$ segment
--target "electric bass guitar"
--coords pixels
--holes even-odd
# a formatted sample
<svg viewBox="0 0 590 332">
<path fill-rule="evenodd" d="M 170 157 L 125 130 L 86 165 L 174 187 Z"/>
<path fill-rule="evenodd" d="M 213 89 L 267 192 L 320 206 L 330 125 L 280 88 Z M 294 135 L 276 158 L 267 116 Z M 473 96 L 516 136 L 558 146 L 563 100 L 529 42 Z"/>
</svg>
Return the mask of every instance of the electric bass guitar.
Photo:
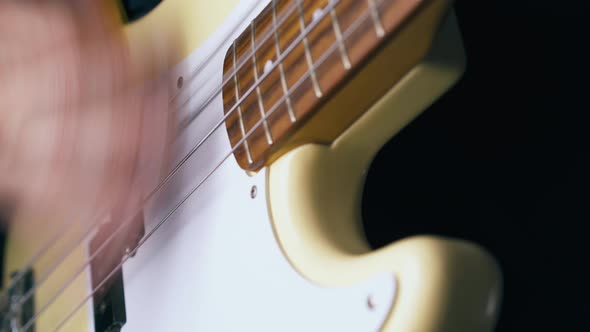
<svg viewBox="0 0 590 332">
<path fill-rule="evenodd" d="M 155 183 L 136 218 L 87 225 L 68 220 L 67 226 L 38 231 L 31 238 L 25 222 L 12 225 L 5 250 L 4 283 L 0 301 L 0 331 L 119 331 L 132 332 L 161 331 L 426 331 L 481 332 L 493 330 L 501 303 L 502 279 L 498 263 L 481 247 L 465 241 L 426 235 L 409 237 L 373 251 L 365 239 L 361 223 L 361 199 L 366 171 L 379 149 L 399 131 L 449 89 L 463 74 L 465 58 L 451 0 L 164 0 L 139 13 L 125 2 L 119 7 L 129 21 L 124 30 L 131 44 L 149 43 L 161 49 L 167 42 L 175 45 L 167 75 L 180 132 L 174 143 L 175 158 L 163 180 Z M 107 264 L 107 253 L 121 258 Z"/>
</svg>

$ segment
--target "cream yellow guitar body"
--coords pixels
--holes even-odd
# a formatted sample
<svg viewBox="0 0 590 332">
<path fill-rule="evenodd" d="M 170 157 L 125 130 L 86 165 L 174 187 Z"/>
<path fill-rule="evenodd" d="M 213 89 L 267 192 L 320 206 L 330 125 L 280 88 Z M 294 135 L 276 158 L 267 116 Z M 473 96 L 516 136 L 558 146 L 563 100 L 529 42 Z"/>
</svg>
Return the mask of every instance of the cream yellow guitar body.
<svg viewBox="0 0 590 332">
<path fill-rule="evenodd" d="M 97 310 L 117 317 L 122 331 L 425 331 L 485 332 L 493 330 L 497 318 L 502 292 L 501 273 L 495 260 L 477 245 L 457 240 L 428 236 L 410 237 L 373 252 L 368 245 L 361 226 L 360 202 L 366 172 L 374 156 L 385 143 L 454 84 L 464 70 L 464 55 L 457 25 L 452 12 L 434 26 L 427 56 L 363 115 L 331 144 L 307 144 L 294 148 L 256 173 L 244 172 L 233 157 L 227 133 L 222 125 L 186 163 L 174 178 L 145 208 L 145 241 L 133 257 L 123 257 L 122 277 L 123 301 L 104 306 L 93 304 L 88 245 L 96 232 L 85 234 L 83 227 L 74 227 L 49 248 L 45 247 L 57 230 L 37 229 L 33 234 L 26 222 L 14 224 L 7 243 L 4 280 L 7 285 L 13 272 L 22 270 L 41 249 L 46 251 L 32 265 L 34 283 L 39 283 L 33 297 L 33 314 L 22 320 L 14 320 L 14 330 L 43 331 L 98 331 Z M 207 105 L 206 101 L 223 79 L 223 58 L 232 42 L 264 8 L 269 1 L 229 0 L 217 1 L 165 0 L 147 16 L 125 28 L 131 43 L 168 50 L 170 89 L 178 94 L 175 102 L 181 123 L 188 118 L 194 119 L 176 143 L 179 162 L 223 117 L 223 102 L 220 94 Z M 397 38 L 411 40 L 421 33 L 408 31 Z M 381 75 L 388 75 L 388 68 L 381 68 Z M 390 222 L 397 222 L 394 210 Z"/>
</svg>

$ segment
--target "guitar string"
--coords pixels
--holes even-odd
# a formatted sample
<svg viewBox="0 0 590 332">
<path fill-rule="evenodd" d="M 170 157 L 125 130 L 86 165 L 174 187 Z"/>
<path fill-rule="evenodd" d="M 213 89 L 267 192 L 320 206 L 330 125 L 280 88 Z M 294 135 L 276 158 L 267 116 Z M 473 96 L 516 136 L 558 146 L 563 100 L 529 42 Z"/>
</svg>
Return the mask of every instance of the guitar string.
<svg viewBox="0 0 590 332">
<path fill-rule="evenodd" d="M 221 91 L 221 89 L 233 76 L 237 72 L 245 66 L 250 56 L 255 52 L 259 51 L 263 44 L 274 34 L 268 30 L 263 36 L 260 46 L 253 50 L 249 49 L 244 56 L 240 58 L 236 69 L 233 68 L 224 75 L 226 77 L 219 88 L 211 94 L 209 99 L 198 108 L 198 110 L 190 114 L 190 118 L 183 120 L 179 129 L 179 135 L 186 129 L 204 108 L 210 104 Z M 50 247 L 58 241 L 65 231 L 75 220 L 72 219 L 63 225 L 47 243 L 25 264 L 23 268 L 12 277 L 9 285 L 4 289 L 9 289 L 15 285 L 24 276 L 29 268 L 48 251 Z M 214 56 L 237 30 L 238 24 L 231 33 L 216 49 L 213 53 L 208 56 L 206 62 L 201 64 L 197 69 L 193 71 L 189 82 L 193 82 L 200 71 L 202 71 Z M 186 160 L 182 159 L 169 175 L 149 194 L 145 200 L 149 200 L 176 172 L 183 164 Z M 277 26 L 281 26 L 289 17 L 297 7 L 293 4 L 288 7 L 278 20 Z M 89 235 L 97 226 L 84 231 L 82 237 L 67 251 L 71 251 L 81 243 L 85 237 Z M 193 89 L 193 91 L 178 109 L 183 109 L 191 99 L 204 85 L 204 84 Z M 175 96 L 169 102 L 171 105 L 182 92 L 177 92 Z M 0 292 L 0 301 L 6 296 L 6 292 Z M 250 13 L 254 12 L 255 5 L 249 12 Z M 272 0 L 275 6 L 278 0 Z M 105 213 L 100 213 L 99 216 L 104 217 Z M 99 219 L 99 217 L 91 219 L 94 220 Z"/>
<path fill-rule="evenodd" d="M 226 42 L 230 40 L 231 36 L 236 35 L 241 24 L 236 24 L 233 28 L 230 33 L 228 33 L 223 42 L 219 43 L 217 47 L 206 57 L 206 60 L 199 64 L 195 69 L 190 72 L 189 77 L 187 83 L 191 84 L 197 77 L 211 62 L 215 57 L 222 49 Z M 238 22 L 242 22 L 252 15 L 258 4 L 251 6 L 247 13 L 240 17 Z M 176 100 L 184 91 L 180 89 L 177 89 L 174 95 L 168 103 L 173 104 Z M 206 82 L 199 86 L 193 89 L 196 91 L 203 87 Z M 187 99 L 190 100 L 193 95 L 189 95 Z M 184 103 L 178 108 L 182 108 L 186 103 Z"/>
<path fill-rule="evenodd" d="M 245 66 L 249 64 L 251 57 L 263 47 L 263 46 L 269 39 L 274 37 L 274 30 L 265 31 L 260 40 L 257 40 L 258 45 L 255 49 L 249 48 L 242 57 L 239 58 L 235 68 L 229 69 L 227 73 L 225 73 L 221 84 L 202 105 L 196 112 L 192 112 L 189 116 L 181 121 L 179 130 L 182 130 L 189 126 L 198 115 L 203 108 L 208 106 L 213 101 L 217 95 L 221 93 L 224 86 L 231 81 L 236 74 Z M 296 3 L 291 3 L 278 19 L 277 27 L 280 27 L 295 11 L 298 7 Z M 191 99 L 200 89 L 194 89 L 191 95 L 179 106 L 179 110 L 185 107 Z M 279 0 L 272 0 L 272 4 L 276 7 Z M 202 88 L 206 82 L 205 82 L 200 87 Z"/>
<path fill-rule="evenodd" d="M 10 289 L 24 277 L 29 269 L 45 254 L 48 253 L 50 248 L 63 236 L 65 232 L 75 221 L 75 219 L 70 219 L 61 226 L 52 237 L 28 261 L 21 270 L 14 274 L 4 291 L 0 292 L 0 302 L 7 296 L 7 291 Z M 262 39 L 261 44 L 256 49 L 248 50 L 244 56 L 239 60 L 239 64 L 236 69 L 232 69 L 225 74 L 225 80 L 216 91 L 212 93 L 205 103 L 201 104 L 198 109 L 188 121 L 181 121 L 185 124 L 179 128 L 179 136 L 198 115 L 205 108 L 210 104 L 221 91 L 222 87 L 232 78 L 234 74 L 245 66 L 248 58 L 255 52 L 259 51 L 263 43 L 267 41 L 272 34 L 267 31 Z M 83 235 L 66 250 L 67 255 L 53 264 L 49 269 L 40 279 L 42 280 L 48 277 L 53 271 L 78 245 L 102 223 L 91 223 L 92 226 L 83 231 Z M 207 58 L 196 70 L 193 70 L 189 82 L 192 82 L 200 72 L 204 69 L 214 56 L 236 31 L 240 24 L 237 24 L 232 33 L 228 35 L 224 41 Z M 178 171 L 189 158 L 183 158 L 157 187 L 150 192 L 143 201 L 147 201 L 153 197 Z M 291 4 L 288 9 L 281 15 L 277 25 L 281 26 L 293 12 L 296 6 Z M 191 99 L 205 84 L 195 87 L 183 104 L 176 109 L 183 109 Z M 90 220 L 97 220 L 105 216 L 107 212 L 96 214 L 100 217 L 92 218 Z M 181 93 L 178 91 L 169 103 L 172 104 Z M 254 11 L 255 6 L 243 17 L 245 17 L 246 17 Z M 272 0 L 275 5 L 277 0 Z"/>
<path fill-rule="evenodd" d="M 211 171 L 191 190 L 180 201 L 155 227 L 142 238 L 131 252 L 135 252 L 167 221 L 200 187 L 207 180 L 228 160 L 243 143 L 247 139 L 279 108 L 279 106 L 285 102 L 288 95 L 290 95 L 303 84 L 313 70 L 318 69 L 328 58 L 334 52 L 339 50 L 338 43 L 334 42 L 331 46 L 313 65 L 289 90 L 287 95 L 283 95 L 273 106 L 266 115 L 265 117 L 261 118 L 235 146 L 221 161 L 216 167 Z M 122 266 L 131 256 L 125 255 L 117 266 L 107 275 L 103 279 L 65 318 L 61 321 L 53 332 L 59 331 L 73 316 L 104 284 L 115 272 L 119 270 Z M 343 34 L 343 40 L 346 41 L 359 27 L 363 23 L 370 18 L 370 11 L 365 11 Z M 383 2 L 392 0 L 375 0 L 377 6 L 381 6 Z M 337 4 L 341 0 L 332 0 L 332 2 Z"/>
<path fill-rule="evenodd" d="M 177 173 L 180 168 L 217 129 L 224 123 L 226 118 L 234 112 L 236 107 L 232 108 L 225 117 L 219 122 L 217 126 L 208 133 L 205 138 L 202 139 L 200 143 L 195 146 L 192 150 L 167 177 L 158 188 L 155 189 L 148 197 L 143 200 L 141 204 L 145 205 L 169 180 Z M 305 35 L 298 38 L 294 41 L 292 47 L 288 48 L 283 56 L 287 56 L 304 36 L 318 24 L 312 24 L 307 31 L 304 30 Z M 132 219 L 130 219 L 122 224 L 110 237 L 106 239 L 102 246 L 97 251 L 99 252 L 103 250 L 105 245 L 113 239 L 117 232 L 123 229 L 123 226 Z M 22 305 L 33 294 L 34 290 L 39 287 L 40 283 L 37 283 L 21 300 L 18 305 Z M 236 105 L 242 104 L 243 100 L 252 92 L 249 91 L 238 101 Z M 60 260 L 62 261 L 69 256 L 69 252 Z M 78 245 L 85 239 L 83 237 L 79 239 Z M 264 74 L 259 81 L 263 81 L 266 77 Z M 278 63 L 284 59 L 282 58 L 278 58 Z M 83 269 L 76 274 L 77 275 L 83 271 Z M 89 261 L 93 259 L 92 256 Z M 254 86 L 251 90 L 255 88 Z"/>
<path fill-rule="evenodd" d="M 64 234 L 69 228 L 77 219 L 68 219 L 65 223 L 61 224 L 54 234 L 41 247 L 23 266 L 23 267 L 13 274 L 9 282 L 3 289 L 0 293 L 0 303 L 5 300 L 10 289 L 11 289 L 26 275 L 28 270 L 40 259 L 49 252 L 50 248 L 58 242 L 66 234 Z M 103 213 L 99 213 L 96 215 L 103 215 Z M 91 218 L 93 220 L 96 218 Z"/>
<path fill-rule="evenodd" d="M 52 297 L 49 302 L 44 305 L 41 310 L 42 311 L 55 300 L 84 269 L 94 258 L 98 254 L 104 249 L 106 245 L 114 238 L 116 234 L 122 230 L 127 223 L 133 220 L 133 218 L 129 218 L 121 223 L 118 229 L 109 236 L 97 250 L 74 275 L 59 292 Z M 173 176 L 178 172 L 180 165 L 185 163 L 198 149 L 225 121 L 228 116 L 235 111 L 236 107 L 234 109 L 230 109 L 224 117 L 191 151 L 167 178 L 167 179 L 163 181 L 164 185 Z M 277 60 L 274 67 L 283 60 L 283 58 L 290 54 L 301 39 L 308 35 L 319 23 L 327 14 L 324 14 L 322 18 L 313 22 L 293 42 Z M 256 86 L 254 86 L 235 104 L 237 105 L 241 104 L 245 98 L 247 98 L 251 92 Z M 32 289 L 27 296 L 23 296 L 19 304 L 20 305 L 24 304 L 32 294 L 34 290 Z M 325 8 L 326 11 L 332 10 L 336 5 L 340 3 L 340 0 L 335 0 L 331 5 Z M 141 202 L 144 204 L 156 194 L 159 189 L 156 189 L 145 199 Z M 255 85 L 259 85 L 269 74 L 260 77 L 259 82 Z M 36 289 L 41 285 L 38 283 L 33 287 Z M 163 184 L 157 187 L 161 188 Z"/>
</svg>

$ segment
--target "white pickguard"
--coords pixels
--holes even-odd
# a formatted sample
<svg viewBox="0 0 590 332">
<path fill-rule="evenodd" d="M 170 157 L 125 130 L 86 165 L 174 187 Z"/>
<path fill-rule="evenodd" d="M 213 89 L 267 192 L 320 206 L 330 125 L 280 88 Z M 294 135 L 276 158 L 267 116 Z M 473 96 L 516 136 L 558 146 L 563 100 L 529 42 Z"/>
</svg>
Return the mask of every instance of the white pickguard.
<svg viewBox="0 0 590 332">
<path fill-rule="evenodd" d="M 123 332 L 173 331 L 374 331 L 379 329 L 390 311 L 397 285 L 390 275 L 382 275 L 350 288 L 329 288 L 317 286 L 300 276 L 284 257 L 274 235 L 267 205 L 265 171 L 249 177 L 239 166 L 231 155 L 149 239 L 123 267 L 127 320 Z M 176 204 L 211 172 L 231 151 L 225 127 L 220 126 L 146 209 L 146 233 L 150 232 L 172 209 Z M 185 115 L 196 110 L 221 83 L 224 55 L 236 35 L 234 33 L 194 82 L 188 82 L 180 103 L 189 100 L 179 114 Z M 220 42 L 226 31 L 231 31 L 237 19 L 246 15 L 249 19 L 239 21 L 238 33 L 255 17 L 266 4 L 253 1 L 242 1 L 221 31 L 180 65 L 171 75 L 170 81 L 175 83 L 178 75 L 187 75 L 203 61 Z M 177 143 L 179 160 L 213 128 L 223 117 L 222 97 L 220 93 L 198 116 Z M 377 306 L 371 309 L 366 303 L 370 295 Z M 253 185 L 257 188 L 256 198 L 250 197 Z M 198 93 L 188 100 L 192 90 L 199 87 Z"/>
</svg>

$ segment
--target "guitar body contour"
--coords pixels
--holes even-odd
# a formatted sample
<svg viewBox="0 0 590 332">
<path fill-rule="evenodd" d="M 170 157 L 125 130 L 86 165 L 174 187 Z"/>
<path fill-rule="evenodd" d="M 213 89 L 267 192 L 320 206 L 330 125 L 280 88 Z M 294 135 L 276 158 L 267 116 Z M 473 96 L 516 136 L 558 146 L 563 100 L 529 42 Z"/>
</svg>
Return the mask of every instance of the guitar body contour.
<svg viewBox="0 0 590 332">
<path fill-rule="evenodd" d="M 200 141 L 202 145 L 144 209 L 146 240 L 136 253 L 123 262 L 118 290 L 110 292 L 108 305 L 93 304 L 89 244 L 95 232 L 76 242 L 85 230 L 75 227 L 32 265 L 33 279 L 40 283 L 34 295 L 35 331 L 100 331 L 97 326 L 122 326 L 121 331 L 457 331 L 484 332 L 493 330 L 501 298 L 501 275 L 495 260 L 480 247 L 463 241 L 427 236 L 404 239 L 379 250 L 371 251 L 364 237 L 360 217 L 360 204 L 366 171 L 380 147 L 457 82 L 464 69 L 464 55 L 457 25 L 448 5 L 434 6 L 401 30 L 390 44 L 363 69 L 372 75 L 399 76 L 389 90 L 328 142 L 320 132 L 322 115 L 318 115 L 259 170 L 247 173 L 232 154 L 233 145 L 224 125 L 210 132 L 224 117 L 223 95 L 214 93 L 224 78 L 224 59 L 233 42 L 264 9 L 269 1 L 236 0 L 212 1 L 166 0 L 145 17 L 125 28 L 132 45 L 169 45 L 170 89 L 178 94 L 175 103 L 181 124 L 187 126 L 176 143 L 177 163 Z M 31 238 L 25 214 L 11 227 L 6 249 L 4 284 L 52 239 L 55 229 L 37 230 Z M 394 54 L 412 54 L 412 48 L 424 48 L 409 71 L 397 68 Z M 338 114 L 351 105 L 334 98 L 317 114 Z M 352 79 L 345 89 L 367 86 L 361 75 Z M 159 224 L 172 211 L 171 217 Z"/>
</svg>

